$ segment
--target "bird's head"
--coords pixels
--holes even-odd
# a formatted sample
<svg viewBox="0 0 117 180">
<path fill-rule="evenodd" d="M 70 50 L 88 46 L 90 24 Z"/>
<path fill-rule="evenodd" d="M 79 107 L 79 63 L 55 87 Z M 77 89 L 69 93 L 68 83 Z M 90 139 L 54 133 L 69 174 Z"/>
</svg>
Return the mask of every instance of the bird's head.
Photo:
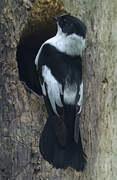
<svg viewBox="0 0 117 180">
<path fill-rule="evenodd" d="M 59 28 L 61 28 L 62 32 L 66 34 L 68 36 L 74 34 L 75 34 L 83 38 L 84 40 L 86 36 L 86 27 L 84 23 L 79 20 L 79 19 L 68 14 L 66 15 L 53 17 L 54 19 L 54 21 L 55 19 L 57 23 Z"/>
</svg>

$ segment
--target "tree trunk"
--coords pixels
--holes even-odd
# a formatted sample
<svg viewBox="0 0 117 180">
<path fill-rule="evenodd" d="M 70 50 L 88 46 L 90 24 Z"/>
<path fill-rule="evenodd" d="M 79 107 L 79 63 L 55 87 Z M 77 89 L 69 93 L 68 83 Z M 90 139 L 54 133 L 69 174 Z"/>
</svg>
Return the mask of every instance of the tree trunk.
<svg viewBox="0 0 117 180">
<path fill-rule="evenodd" d="M 52 36 L 55 32 L 55 26 L 50 19 L 51 15 L 61 14 L 65 11 L 60 0 L 8 0 L 1 0 L 0 5 L 0 180 L 48 180 L 116 180 L 117 178 L 117 130 L 116 126 L 117 106 L 117 40 L 117 0 L 63 0 L 65 9 L 73 15 L 79 17 L 87 26 L 87 47 L 84 56 L 83 66 L 84 74 L 84 103 L 81 120 L 82 137 L 84 149 L 87 155 L 87 165 L 85 170 L 83 173 L 79 173 L 69 167 L 67 170 L 56 170 L 47 162 L 41 157 L 39 150 L 39 140 L 42 129 L 46 120 L 46 111 L 44 105 L 33 95 L 26 91 L 19 78 L 22 79 L 18 74 L 20 74 L 21 69 L 18 70 L 19 65 L 23 60 L 22 54 L 17 55 L 17 48 L 26 55 L 25 50 L 35 49 L 35 53 L 42 43 L 43 41 Z M 35 41 L 39 38 L 39 42 Z"/>
</svg>

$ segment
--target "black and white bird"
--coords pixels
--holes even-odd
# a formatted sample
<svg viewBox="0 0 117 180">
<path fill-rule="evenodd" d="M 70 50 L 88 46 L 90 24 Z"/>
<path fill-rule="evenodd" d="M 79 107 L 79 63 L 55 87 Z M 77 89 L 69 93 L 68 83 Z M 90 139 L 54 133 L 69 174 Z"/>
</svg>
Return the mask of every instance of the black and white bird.
<svg viewBox="0 0 117 180">
<path fill-rule="evenodd" d="M 77 136 L 76 133 L 76 117 L 80 118 L 80 114 L 82 109 L 83 91 L 82 72 L 82 53 L 85 47 L 86 27 L 83 22 L 76 18 L 70 15 L 64 15 L 62 16 L 54 17 L 57 23 L 57 31 L 56 35 L 52 38 L 43 43 L 39 50 L 35 60 L 36 68 L 38 72 L 39 83 L 41 84 L 42 91 L 44 99 L 48 114 L 48 118 L 41 136 L 40 143 L 40 151 L 44 158 L 46 160 L 53 165 L 53 167 L 66 169 L 67 167 L 71 167 L 79 171 L 83 171 L 85 167 L 86 161 L 86 157 L 82 145 L 79 126 L 79 119 L 77 125 Z"/>
</svg>

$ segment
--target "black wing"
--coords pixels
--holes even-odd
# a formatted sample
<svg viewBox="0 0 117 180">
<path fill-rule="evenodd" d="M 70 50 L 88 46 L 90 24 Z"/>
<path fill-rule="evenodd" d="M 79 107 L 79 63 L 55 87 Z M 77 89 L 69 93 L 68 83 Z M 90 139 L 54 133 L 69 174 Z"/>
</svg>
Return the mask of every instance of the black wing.
<svg viewBox="0 0 117 180">
<path fill-rule="evenodd" d="M 39 58 L 38 66 L 39 76 L 42 87 L 43 93 L 45 97 L 45 102 L 48 113 L 48 115 L 52 117 L 52 121 L 56 134 L 61 145 L 65 145 L 66 144 L 66 140 L 69 135 L 73 138 L 74 138 L 74 128 L 75 124 L 76 108 L 76 104 L 79 109 L 78 111 L 80 115 L 80 106 L 81 106 L 79 101 L 81 96 L 80 93 L 80 86 L 82 83 L 82 64 L 81 59 L 79 56 L 75 57 L 72 57 L 60 52 L 54 47 L 48 44 L 45 44 L 42 49 Z"/>
</svg>

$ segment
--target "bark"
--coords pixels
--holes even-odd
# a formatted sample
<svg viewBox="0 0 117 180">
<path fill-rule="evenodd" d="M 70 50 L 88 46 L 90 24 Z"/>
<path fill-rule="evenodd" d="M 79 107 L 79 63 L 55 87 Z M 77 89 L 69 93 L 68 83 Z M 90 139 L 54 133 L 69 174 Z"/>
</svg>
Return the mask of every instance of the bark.
<svg viewBox="0 0 117 180">
<path fill-rule="evenodd" d="M 46 112 L 45 108 L 37 98 L 26 91 L 19 79 L 16 57 L 17 46 L 21 37 L 24 47 L 35 38 L 35 39 L 41 35 L 46 39 L 54 33 L 53 29 L 48 27 L 49 22 L 55 30 L 55 27 L 50 20 L 50 17 L 55 14 L 61 14 L 64 10 L 59 0 L 34 0 L 1 0 L 0 5 L 0 180 L 6 180 L 8 179 L 13 180 L 39 180 L 78 180 L 116 180 L 117 174 L 117 130 L 116 126 L 117 106 L 117 50 L 117 0 L 88 0 L 63 0 L 65 8 L 67 11 L 83 20 L 87 26 L 87 47 L 84 56 L 83 67 L 84 73 L 84 104 L 81 121 L 82 136 L 84 149 L 87 155 L 87 165 L 86 169 L 83 173 L 79 173 L 74 170 L 69 168 L 66 170 L 55 170 L 48 162 L 44 161 L 39 151 L 39 138 L 46 119 Z M 35 47 L 39 46 L 38 42 L 35 42 Z M 44 39 L 42 37 L 40 45 Z"/>
</svg>

